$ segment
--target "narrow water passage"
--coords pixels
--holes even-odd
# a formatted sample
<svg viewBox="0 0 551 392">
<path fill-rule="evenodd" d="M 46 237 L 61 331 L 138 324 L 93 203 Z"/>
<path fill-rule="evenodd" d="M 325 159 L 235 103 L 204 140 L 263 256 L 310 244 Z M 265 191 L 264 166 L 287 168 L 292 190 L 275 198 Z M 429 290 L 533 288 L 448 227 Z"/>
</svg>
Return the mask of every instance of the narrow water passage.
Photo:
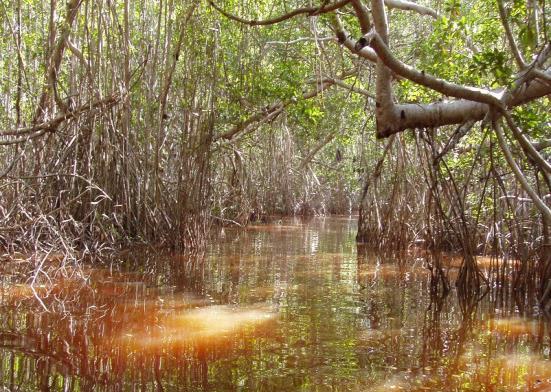
<svg viewBox="0 0 551 392">
<path fill-rule="evenodd" d="M 421 391 L 551 391 L 550 332 L 548 322 L 542 317 L 525 318 L 507 309 L 495 309 L 487 295 L 470 316 L 462 314 L 454 292 L 444 298 L 431 294 L 431 278 L 425 257 L 416 254 L 401 258 L 376 254 L 358 255 L 354 238 L 356 230 L 354 219 L 333 217 L 303 221 L 288 219 L 276 225 L 254 225 L 243 231 L 226 228 L 224 237 L 211 245 L 205 255 L 154 255 L 132 251 L 120 261 L 104 267 L 86 267 L 41 279 L 31 287 L 17 275 L 17 259 L 2 265 L 0 332 L 0 383 L 6 390 L 99 391 Z M 458 268 L 452 263 L 445 270 L 451 278 Z"/>
</svg>

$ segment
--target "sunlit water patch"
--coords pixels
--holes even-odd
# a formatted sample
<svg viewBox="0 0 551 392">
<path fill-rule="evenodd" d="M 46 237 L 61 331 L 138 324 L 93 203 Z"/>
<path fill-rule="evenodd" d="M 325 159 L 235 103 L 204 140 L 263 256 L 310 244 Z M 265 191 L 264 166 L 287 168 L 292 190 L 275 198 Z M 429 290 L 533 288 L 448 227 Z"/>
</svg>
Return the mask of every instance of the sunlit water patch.
<svg viewBox="0 0 551 392">
<path fill-rule="evenodd" d="M 227 306 L 208 306 L 197 309 L 184 311 L 177 311 L 166 314 L 157 314 L 155 318 L 148 323 L 143 321 L 128 327 L 132 330 L 124 332 L 115 340 L 115 344 L 119 344 L 125 348 L 134 351 L 172 349 L 191 344 L 198 344 L 202 345 L 218 341 L 230 339 L 233 334 L 267 323 L 275 317 L 276 313 L 260 306 L 245 308 L 235 308 Z"/>
<path fill-rule="evenodd" d="M 213 241 L 205 254 L 157 254 L 130 251 L 102 266 L 64 267 L 62 255 L 50 256 L 48 274 L 39 273 L 34 281 L 24 274 L 24 257 L 2 261 L 0 287 L 0 358 L 2 387 L 7 390 L 118 391 L 152 390 L 178 391 L 551 391 L 549 321 L 537 314 L 519 314 L 511 301 L 499 308 L 488 294 L 469 314 L 462 313 L 454 291 L 442 297 L 442 289 L 434 286 L 434 258 L 421 250 L 402 257 L 355 252 L 355 220 L 341 217 L 297 221 L 287 218 L 270 225 L 254 225 L 245 230 L 226 228 L 223 239 Z M 452 280 L 462 261 L 461 257 L 442 255 L 442 272 Z M 477 257 L 480 268 L 488 275 L 495 266 L 514 266 L 514 262 Z M 58 264 L 64 271 L 52 275 Z"/>
</svg>

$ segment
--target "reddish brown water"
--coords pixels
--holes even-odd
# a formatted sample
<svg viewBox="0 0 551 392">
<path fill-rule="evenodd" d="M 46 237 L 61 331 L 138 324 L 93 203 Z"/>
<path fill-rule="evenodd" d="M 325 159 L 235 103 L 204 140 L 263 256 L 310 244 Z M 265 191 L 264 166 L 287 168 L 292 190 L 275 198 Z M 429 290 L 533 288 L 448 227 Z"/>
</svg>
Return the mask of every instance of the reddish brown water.
<svg viewBox="0 0 551 392">
<path fill-rule="evenodd" d="M 454 292 L 444 298 L 429 295 L 431 278 L 423 256 L 401 258 L 379 255 L 358 255 L 354 241 L 356 221 L 346 218 L 319 218 L 306 223 L 287 219 L 280 225 L 258 225 L 243 231 L 226 229 L 224 238 L 213 243 L 204 256 L 174 255 L 152 255 L 134 250 L 120 262 L 100 267 L 50 269 L 47 275 L 39 273 L 34 284 L 25 283 L 17 260 L 3 264 L 0 291 L 0 381 L 5 390 L 100 391 L 539 391 L 551 391 L 550 330 L 544 317 L 520 317 L 513 309 L 496 308 L 488 294 L 469 315 L 462 314 Z M 457 266 L 450 262 L 449 277 L 453 277 Z"/>
</svg>

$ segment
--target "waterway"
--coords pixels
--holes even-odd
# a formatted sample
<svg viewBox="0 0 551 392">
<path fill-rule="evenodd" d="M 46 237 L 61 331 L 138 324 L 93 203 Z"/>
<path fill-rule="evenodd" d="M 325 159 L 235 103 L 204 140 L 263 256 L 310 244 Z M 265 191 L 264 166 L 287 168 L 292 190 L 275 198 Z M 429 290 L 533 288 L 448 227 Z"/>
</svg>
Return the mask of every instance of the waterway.
<svg viewBox="0 0 551 392">
<path fill-rule="evenodd" d="M 520 314 L 512 303 L 496 302 L 490 293 L 466 313 L 453 289 L 446 297 L 436 288 L 430 271 L 431 258 L 420 250 L 400 256 L 357 251 L 355 218 L 329 217 L 302 221 L 288 218 L 274 224 L 253 225 L 244 230 L 226 228 L 221 236 L 215 238 L 204 254 L 176 254 L 140 249 L 129 250 L 98 265 L 57 265 L 56 257 L 43 258 L 31 279 L 25 274 L 26 260 L 14 257 L 1 263 L 0 296 L 0 385 L 7 391 L 432 391 L 551 391 L 550 331 L 549 320 L 535 312 Z M 455 257 L 447 257 L 444 271 L 453 283 L 458 263 Z"/>
</svg>

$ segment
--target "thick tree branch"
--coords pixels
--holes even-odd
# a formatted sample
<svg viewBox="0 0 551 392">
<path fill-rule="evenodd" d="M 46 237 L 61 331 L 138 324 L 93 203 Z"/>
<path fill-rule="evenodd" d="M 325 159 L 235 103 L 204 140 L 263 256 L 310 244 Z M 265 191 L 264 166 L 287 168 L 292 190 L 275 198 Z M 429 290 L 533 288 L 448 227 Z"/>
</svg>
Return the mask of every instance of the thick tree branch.
<svg viewBox="0 0 551 392">
<path fill-rule="evenodd" d="M 538 69 L 535 69 L 531 72 L 533 72 L 535 77 L 540 79 L 542 81 L 546 82 L 551 85 L 551 75 L 549 75 Z"/>
<path fill-rule="evenodd" d="M 532 143 L 535 149 L 539 151 L 541 151 L 550 147 L 551 147 L 551 139 L 546 139 L 548 140 L 544 140 L 537 142 Z"/>
<path fill-rule="evenodd" d="M 459 85 L 446 81 L 425 73 L 424 71 L 418 71 L 412 67 L 405 64 L 394 57 L 380 35 L 376 33 L 371 33 L 369 43 L 384 64 L 399 75 L 445 95 L 488 104 L 499 108 L 503 107 L 502 99 L 502 93 L 473 87 L 468 87 Z"/>
<path fill-rule="evenodd" d="M 396 105 L 393 111 L 389 113 L 385 113 L 385 123 L 378 120 L 377 137 L 382 138 L 410 129 L 437 127 L 447 125 L 463 124 L 469 121 L 479 121 L 485 118 L 490 109 L 490 105 L 463 99 L 452 101 L 445 101 L 427 104 L 404 104 Z M 551 86 L 537 81 L 534 81 L 513 94 L 507 102 L 507 108 L 518 106 L 542 97 L 551 94 Z"/>
<path fill-rule="evenodd" d="M 537 78 L 544 82 L 548 82 L 551 80 L 551 76 L 547 74 L 539 68 L 543 68 L 547 60 L 551 55 L 551 41 L 541 49 L 541 50 L 533 60 L 530 64 L 526 65 L 519 73 L 510 89 L 510 94 L 514 94 L 523 87 L 528 85 L 533 79 Z"/>
<path fill-rule="evenodd" d="M 532 80 L 532 81 L 512 90 L 512 91 L 507 98 L 508 98 L 506 102 L 507 107 L 512 107 L 524 104 L 538 98 L 551 94 L 551 85 L 547 83 L 537 80 Z M 551 78 L 551 67 L 545 71 L 546 76 Z"/>
<path fill-rule="evenodd" d="M 432 17 L 436 19 L 438 15 L 436 11 L 432 9 L 410 1 L 402 0 L 383 0 L 387 7 L 392 8 L 409 11 L 413 11 L 422 15 L 427 15 Z"/>
<path fill-rule="evenodd" d="M 517 83 L 511 91 L 501 90 L 492 91 L 476 88 L 457 85 L 426 74 L 411 67 L 401 62 L 393 56 L 381 37 L 375 32 L 370 32 L 367 37 L 370 45 L 384 64 L 399 75 L 443 94 L 463 99 L 449 102 L 441 102 L 425 105 L 406 104 L 383 107 L 381 103 L 385 97 L 378 89 L 377 94 L 378 105 L 377 116 L 377 137 L 386 137 L 406 129 L 432 127 L 454 124 L 460 124 L 470 121 L 482 120 L 492 106 L 502 112 L 509 108 L 514 107 L 546 95 L 551 94 L 551 86 L 538 80 L 534 80 L 524 83 Z M 549 69 L 545 74 L 549 76 Z"/>
<path fill-rule="evenodd" d="M 354 9 L 360 25 L 361 31 L 363 35 L 367 34 L 371 29 L 371 23 L 368 10 L 361 0 L 352 0 L 352 5 Z"/>
<path fill-rule="evenodd" d="M 376 32 L 381 38 L 385 45 L 388 45 L 389 35 L 389 31 L 388 27 L 387 16 L 383 0 L 371 0 L 371 11 L 372 11 L 374 27 Z"/>
<path fill-rule="evenodd" d="M 392 120 L 391 114 L 395 112 L 395 106 L 393 101 L 392 86 L 391 68 L 386 66 L 384 59 L 383 60 L 377 52 L 378 58 L 376 68 L 377 79 L 376 82 L 376 95 L 377 99 L 376 106 L 376 126 L 377 130 L 384 128 L 385 124 Z M 387 48 L 388 42 L 388 28 L 386 12 L 383 4 L 383 0 L 371 0 L 372 12 L 374 19 L 375 31 L 369 34 L 375 34 L 382 42 L 384 47 Z M 366 42 L 369 43 L 369 39 L 362 37 Z"/>
<path fill-rule="evenodd" d="M 343 27 L 342 23 L 337 15 L 333 15 L 332 21 L 334 30 L 340 44 L 344 46 L 353 53 L 354 53 L 374 63 L 378 62 L 377 61 L 377 56 L 374 50 L 370 47 L 366 45 L 362 46 L 361 42 L 356 42 L 350 38 L 348 34 Z"/>
<path fill-rule="evenodd" d="M 504 90 L 491 91 L 456 85 L 425 74 L 423 71 L 419 72 L 395 59 L 376 33 L 372 32 L 362 39 L 377 40 L 375 45 L 380 53 L 373 50 L 368 46 L 362 48 L 348 37 L 337 17 L 334 17 L 334 26 L 340 41 L 349 50 L 371 61 L 377 61 L 379 54 L 386 65 L 399 75 L 407 78 L 447 95 L 463 98 L 455 101 L 445 101 L 428 104 L 406 104 L 396 105 L 389 99 L 390 91 L 390 81 L 386 82 L 383 74 L 382 81 L 378 73 L 377 110 L 377 137 L 387 137 L 393 134 L 409 129 L 461 124 L 471 121 L 478 121 L 484 119 L 491 105 L 500 108 L 517 106 L 549 94 L 551 94 L 551 85 L 539 80 L 533 80 L 529 83 L 518 83 L 503 103 Z M 537 79 L 544 80 L 551 77 L 550 70 L 546 72 L 540 71 L 544 76 Z M 544 58 L 544 50 L 539 58 Z"/>
<path fill-rule="evenodd" d="M 41 129 L 32 133 L 29 133 L 24 136 L 23 136 L 13 139 L 0 140 L 0 145 L 5 146 L 10 145 L 14 145 L 24 143 L 32 139 L 34 139 L 43 135 L 50 131 L 49 129 Z"/>
<path fill-rule="evenodd" d="M 63 25 L 63 29 L 51 55 L 49 62 L 45 79 L 46 79 L 37 107 L 33 122 L 37 122 L 40 118 L 46 109 L 46 105 L 50 92 L 56 93 L 56 89 L 57 77 L 63 56 L 71 30 L 74 21 L 78 13 L 82 0 L 70 0 L 67 5 L 67 14 Z"/>
<path fill-rule="evenodd" d="M 226 17 L 237 22 L 251 26 L 263 26 L 275 24 L 299 15 L 305 14 L 311 16 L 317 15 L 334 11 L 347 5 L 352 0 L 341 0 L 331 4 L 325 4 L 320 7 L 307 7 L 299 8 L 280 16 L 271 19 L 263 20 L 248 20 L 234 15 L 226 11 L 216 4 L 213 0 L 209 0 L 210 5 Z"/>
</svg>

